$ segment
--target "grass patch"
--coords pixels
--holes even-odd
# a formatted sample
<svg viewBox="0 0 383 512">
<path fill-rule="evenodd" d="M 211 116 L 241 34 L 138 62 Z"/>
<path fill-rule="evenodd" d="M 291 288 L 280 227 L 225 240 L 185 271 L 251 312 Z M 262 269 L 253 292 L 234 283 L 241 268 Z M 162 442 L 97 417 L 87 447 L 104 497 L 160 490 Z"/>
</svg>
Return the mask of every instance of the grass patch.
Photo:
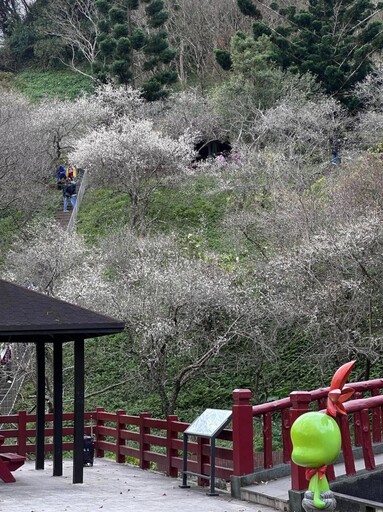
<svg viewBox="0 0 383 512">
<path fill-rule="evenodd" d="M 107 235 L 111 230 L 116 229 L 128 223 L 129 215 L 129 199 L 127 194 L 117 192 L 109 188 L 100 188 L 98 189 L 88 190 L 83 199 L 79 213 L 77 226 L 78 232 L 84 234 L 89 243 L 94 243 L 100 238 Z"/>
<path fill-rule="evenodd" d="M 164 188 L 156 191 L 148 211 L 148 216 L 159 231 L 165 232 L 178 232 L 181 237 L 186 237 L 190 234 L 196 234 L 203 237 L 206 249 L 226 252 L 228 248 L 228 242 L 222 229 L 221 222 L 227 210 L 228 198 L 228 193 L 215 191 L 215 183 L 209 178 L 197 178 L 194 182 L 179 188 Z"/>
<path fill-rule="evenodd" d="M 166 233 L 177 232 L 182 243 L 203 245 L 204 250 L 217 252 L 226 255 L 232 253 L 232 246 L 222 227 L 222 220 L 227 210 L 229 197 L 227 192 L 214 192 L 214 187 L 208 179 L 197 179 L 195 183 L 186 186 L 160 189 L 156 191 L 147 211 L 147 219 L 152 231 Z M 93 243 L 110 232 L 128 223 L 129 217 L 129 196 L 125 193 L 117 192 L 110 188 L 101 188 L 88 191 L 84 197 L 78 217 L 78 231 L 85 235 L 89 243 Z"/>
<path fill-rule="evenodd" d="M 93 91 L 93 80 L 77 73 L 67 70 L 42 71 L 32 70 L 26 70 L 15 75 L 12 82 L 14 87 L 28 97 L 31 101 L 36 102 L 44 98 L 74 99 L 80 96 L 84 93 L 89 93 Z"/>
</svg>

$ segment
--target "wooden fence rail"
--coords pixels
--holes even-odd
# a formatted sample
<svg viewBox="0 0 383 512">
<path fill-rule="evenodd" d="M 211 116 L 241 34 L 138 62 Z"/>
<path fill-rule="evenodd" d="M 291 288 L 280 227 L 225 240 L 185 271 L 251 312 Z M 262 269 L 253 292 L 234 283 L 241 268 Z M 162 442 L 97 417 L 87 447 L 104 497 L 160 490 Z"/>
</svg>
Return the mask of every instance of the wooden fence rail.
<svg viewBox="0 0 383 512">
<path fill-rule="evenodd" d="M 309 392 L 299 391 L 291 393 L 289 398 L 252 406 L 250 390 L 233 390 L 232 425 L 219 435 L 216 446 L 216 477 L 229 480 L 231 475 L 242 476 L 256 473 L 258 469 L 269 469 L 279 463 L 291 465 L 292 490 L 304 490 L 307 485 L 303 469 L 290 462 L 292 448 L 289 429 L 296 418 L 307 411 L 324 408 L 328 387 Z M 149 413 L 142 413 L 138 416 L 129 415 L 122 409 L 113 414 L 99 407 L 94 411 L 85 413 L 85 433 L 95 438 L 96 457 L 102 457 L 106 454 L 113 454 L 117 463 L 132 462 L 143 469 L 154 468 L 172 477 L 177 477 L 182 470 L 183 432 L 189 425 L 173 415 L 164 419 L 152 418 Z M 354 448 L 361 447 L 365 468 L 369 470 L 375 468 L 374 445 L 382 442 L 383 415 L 383 396 L 379 393 L 383 386 L 383 378 L 370 381 L 348 384 L 356 390 L 355 398 L 345 404 L 347 416 L 338 420 L 342 434 L 342 448 L 346 475 L 355 475 Z M 6 438 L 0 449 L 0 453 L 9 452 L 27 456 L 35 454 L 36 416 L 21 410 L 18 414 L 0 417 L 0 424 L 4 424 L 0 432 Z M 210 476 L 210 440 L 206 438 L 194 438 L 190 436 L 188 444 L 188 471 L 202 475 Z M 63 413 L 63 450 L 73 450 L 73 433 L 74 413 Z M 53 452 L 53 414 L 45 414 L 45 453 Z M 262 437 L 262 451 L 254 452 L 254 440 Z M 333 467 L 328 470 L 329 480 L 334 478 Z"/>
</svg>

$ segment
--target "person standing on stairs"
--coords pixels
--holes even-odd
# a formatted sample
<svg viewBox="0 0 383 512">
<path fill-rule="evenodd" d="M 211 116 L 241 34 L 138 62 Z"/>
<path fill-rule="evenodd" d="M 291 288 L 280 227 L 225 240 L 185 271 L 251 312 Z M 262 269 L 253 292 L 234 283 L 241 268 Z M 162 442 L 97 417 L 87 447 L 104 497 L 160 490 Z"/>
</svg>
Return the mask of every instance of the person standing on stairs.
<svg viewBox="0 0 383 512">
<path fill-rule="evenodd" d="M 77 196 L 76 195 L 76 183 L 72 180 L 68 178 L 66 178 L 65 183 L 62 190 L 63 190 L 64 205 L 64 212 L 68 212 L 68 199 L 70 199 L 73 208 L 75 207 L 76 203 Z"/>
</svg>

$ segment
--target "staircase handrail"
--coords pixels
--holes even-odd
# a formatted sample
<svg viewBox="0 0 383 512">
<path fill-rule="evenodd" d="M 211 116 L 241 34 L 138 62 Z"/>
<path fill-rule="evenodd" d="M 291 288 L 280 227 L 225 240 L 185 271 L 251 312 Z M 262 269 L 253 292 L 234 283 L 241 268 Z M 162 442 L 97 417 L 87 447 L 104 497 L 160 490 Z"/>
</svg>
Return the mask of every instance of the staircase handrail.
<svg viewBox="0 0 383 512">
<path fill-rule="evenodd" d="M 82 178 L 81 176 L 80 186 L 77 192 L 77 198 L 75 206 L 72 211 L 67 227 L 67 232 L 72 232 L 75 226 L 76 220 L 77 222 L 77 217 L 78 213 L 81 203 L 83 197 L 88 184 L 88 175 L 86 169 L 83 173 Z"/>
</svg>

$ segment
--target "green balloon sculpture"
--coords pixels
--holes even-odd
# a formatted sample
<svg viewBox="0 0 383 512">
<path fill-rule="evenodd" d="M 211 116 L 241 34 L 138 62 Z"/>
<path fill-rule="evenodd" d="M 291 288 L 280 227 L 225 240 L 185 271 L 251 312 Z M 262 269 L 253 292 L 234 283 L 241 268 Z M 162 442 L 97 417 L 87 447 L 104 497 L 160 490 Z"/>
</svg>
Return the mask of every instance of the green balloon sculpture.
<svg viewBox="0 0 383 512">
<path fill-rule="evenodd" d="M 332 379 L 328 396 L 326 413 L 316 411 L 305 413 L 297 418 L 291 428 L 291 437 L 293 445 L 292 459 L 295 464 L 306 467 L 306 477 L 309 481 L 308 490 L 302 503 L 303 508 L 307 511 L 312 510 L 335 510 L 336 502 L 330 489 L 326 476 L 327 466 L 335 462 L 339 454 L 341 446 L 341 434 L 338 424 L 334 419 L 337 414 L 347 414 L 342 403 L 352 396 L 354 390 L 350 388 L 343 389 L 347 379 L 356 361 L 351 361 L 338 369 Z"/>
</svg>

